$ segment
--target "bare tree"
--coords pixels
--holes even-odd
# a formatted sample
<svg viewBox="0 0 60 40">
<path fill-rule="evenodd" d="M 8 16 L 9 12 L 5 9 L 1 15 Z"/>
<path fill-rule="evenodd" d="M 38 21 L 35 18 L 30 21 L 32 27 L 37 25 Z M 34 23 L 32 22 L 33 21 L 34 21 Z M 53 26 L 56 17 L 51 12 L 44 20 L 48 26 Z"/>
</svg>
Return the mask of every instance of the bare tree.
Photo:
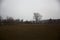
<svg viewBox="0 0 60 40">
<path fill-rule="evenodd" d="M 6 20 L 6 22 L 10 23 L 14 23 L 14 18 L 10 17 L 7 17 Z"/>
<path fill-rule="evenodd" d="M 2 21 L 2 16 L 0 16 L 0 21 Z"/>
<path fill-rule="evenodd" d="M 0 26 L 2 23 L 2 16 L 0 16 Z"/>
<path fill-rule="evenodd" d="M 33 17 L 37 23 L 38 22 L 39 22 L 42 17 L 42 15 L 38 13 L 34 13 L 34 17 Z"/>
<path fill-rule="evenodd" d="M 0 16 L 0 21 L 2 18 L 2 16 Z"/>
</svg>

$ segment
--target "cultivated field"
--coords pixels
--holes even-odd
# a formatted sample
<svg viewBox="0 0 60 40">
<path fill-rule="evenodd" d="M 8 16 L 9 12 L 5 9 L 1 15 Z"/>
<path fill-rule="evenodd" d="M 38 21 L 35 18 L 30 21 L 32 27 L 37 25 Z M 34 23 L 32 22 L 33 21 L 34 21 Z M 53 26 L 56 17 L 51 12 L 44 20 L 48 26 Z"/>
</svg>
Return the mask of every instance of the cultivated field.
<svg viewBox="0 0 60 40">
<path fill-rule="evenodd" d="M 0 40 L 59 40 L 60 34 L 60 25 L 58 24 L 19 24 L 15 25 L 4 25 L 0 26 Z"/>
</svg>

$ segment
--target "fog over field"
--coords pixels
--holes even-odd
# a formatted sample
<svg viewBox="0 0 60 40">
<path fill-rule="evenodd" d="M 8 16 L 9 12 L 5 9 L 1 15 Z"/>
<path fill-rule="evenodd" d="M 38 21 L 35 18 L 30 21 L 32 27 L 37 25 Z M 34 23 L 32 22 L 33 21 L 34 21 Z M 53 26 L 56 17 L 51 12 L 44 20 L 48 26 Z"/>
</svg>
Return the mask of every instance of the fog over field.
<svg viewBox="0 0 60 40">
<path fill-rule="evenodd" d="M 48 18 L 56 19 L 60 18 L 60 0 L 0 0 L 0 16 L 1 14 L 3 18 L 6 18 L 8 16 L 12 17 L 16 19 L 17 18 L 27 20 L 32 20 L 33 18 L 33 13 L 36 12 L 40 13 L 43 17 L 41 18 L 44 19 L 50 19 Z"/>
</svg>

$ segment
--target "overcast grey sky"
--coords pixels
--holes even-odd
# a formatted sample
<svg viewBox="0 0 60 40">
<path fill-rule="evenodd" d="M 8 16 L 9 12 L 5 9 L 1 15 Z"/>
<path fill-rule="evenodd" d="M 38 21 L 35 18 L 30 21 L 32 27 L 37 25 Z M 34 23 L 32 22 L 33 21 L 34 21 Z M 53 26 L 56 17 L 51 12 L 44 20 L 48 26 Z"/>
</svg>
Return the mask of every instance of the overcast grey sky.
<svg viewBox="0 0 60 40">
<path fill-rule="evenodd" d="M 5 19 L 8 15 L 10 17 L 22 19 L 27 20 L 32 20 L 33 18 L 33 13 L 36 12 L 40 13 L 43 17 L 41 18 L 43 19 L 47 19 L 51 18 L 55 19 L 56 18 L 60 18 L 60 0 L 2 0 L 4 1 L 0 2 L 1 6 L 0 5 L 1 11 L 0 15 L 1 14 Z"/>
</svg>

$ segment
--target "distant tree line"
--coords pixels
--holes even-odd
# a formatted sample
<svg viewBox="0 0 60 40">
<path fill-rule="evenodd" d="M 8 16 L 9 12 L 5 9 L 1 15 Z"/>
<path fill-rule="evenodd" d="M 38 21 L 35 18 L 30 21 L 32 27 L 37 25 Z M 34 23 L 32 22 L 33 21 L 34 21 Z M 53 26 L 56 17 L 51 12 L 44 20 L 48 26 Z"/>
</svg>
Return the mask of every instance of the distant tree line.
<svg viewBox="0 0 60 40">
<path fill-rule="evenodd" d="M 43 17 L 38 13 L 34 13 L 34 19 L 36 20 L 32 21 L 23 21 L 23 19 L 21 20 L 19 19 L 15 19 L 11 17 L 7 17 L 6 19 L 3 19 L 1 15 L 0 17 L 0 25 L 5 25 L 9 24 L 7 25 L 14 24 L 60 24 L 60 19 L 51 19 L 51 18 L 47 20 L 39 20 Z"/>
<path fill-rule="evenodd" d="M 11 17 L 10 17 L 6 19 L 1 19 L 0 17 L 0 25 L 6 24 L 4 25 L 9 24 L 60 24 L 60 19 L 54 19 L 42 20 L 38 22 L 34 21 L 25 21 L 18 19 L 14 19 Z"/>
</svg>

